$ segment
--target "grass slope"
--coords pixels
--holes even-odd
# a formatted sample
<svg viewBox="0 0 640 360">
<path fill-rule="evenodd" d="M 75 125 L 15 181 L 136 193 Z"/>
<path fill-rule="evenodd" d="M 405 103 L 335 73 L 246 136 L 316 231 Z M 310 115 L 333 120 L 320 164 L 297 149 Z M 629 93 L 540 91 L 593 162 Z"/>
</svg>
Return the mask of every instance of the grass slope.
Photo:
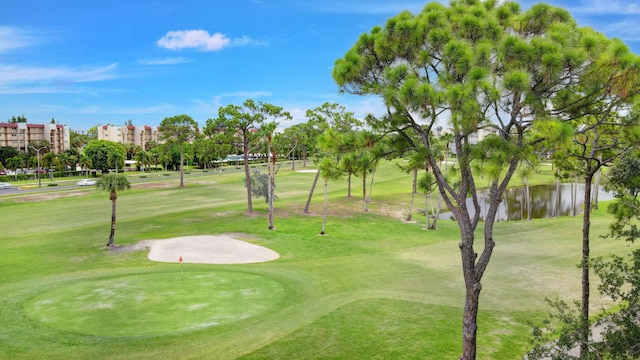
<svg viewBox="0 0 640 360">
<path fill-rule="evenodd" d="M 347 198 L 345 182 L 332 183 L 327 235 L 320 236 L 323 193 L 320 183 L 312 200 L 312 215 L 300 215 L 314 174 L 281 170 L 277 179 L 276 230 L 267 230 L 266 205 L 262 199 L 254 199 L 255 214 L 247 214 L 241 174 L 216 173 L 186 180 L 186 189 L 177 189 L 175 181 L 135 187 L 119 194 L 116 243 L 125 245 L 144 240 L 178 236 L 229 233 L 247 234 L 245 239 L 279 252 L 281 257 L 274 262 L 239 265 L 184 265 L 184 284 L 179 279 L 179 265 L 147 261 L 145 252 L 111 252 L 99 248 L 107 242 L 111 210 L 107 192 L 74 191 L 61 198 L 45 200 L 38 196 L 0 197 L 0 275 L 0 358 L 23 359 L 153 359 L 157 358 L 214 359 L 371 359 L 406 358 L 451 359 L 459 355 L 464 294 L 458 248 L 458 229 L 454 222 L 440 221 L 438 231 L 425 231 L 423 218 L 410 224 L 401 221 L 410 199 L 411 179 L 388 162 L 379 168 L 368 213 L 362 213 L 360 181 L 353 181 L 352 198 Z M 495 230 L 496 248 L 483 284 L 479 325 L 479 359 L 520 359 L 527 349 L 528 321 L 539 319 L 548 311 L 541 301 L 545 296 L 578 297 L 580 284 L 579 272 L 581 221 L 580 217 L 498 223 Z M 600 209 L 593 218 L 593 256 L 624 252 L 627 245 L 597 238 L 612 220 Z M 594 301 L 594 309 L 604 303 Z"/>
</svg>

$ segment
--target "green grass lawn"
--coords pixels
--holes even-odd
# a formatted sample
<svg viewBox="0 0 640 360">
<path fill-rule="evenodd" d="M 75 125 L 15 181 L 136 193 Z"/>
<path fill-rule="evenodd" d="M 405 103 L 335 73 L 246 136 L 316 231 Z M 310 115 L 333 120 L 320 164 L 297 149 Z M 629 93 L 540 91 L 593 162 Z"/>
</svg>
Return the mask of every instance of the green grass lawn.
<svg viewBox="0 0 640 360">
<path fill-rule="evenodd" d="M 314 174 L 290 171 L 285 164 L 278 175 L 275 229 L 269 232 L 264 199 L 254 199 L 255 214 L 247 214 L 243 174 L 218 172 L 186 179 L 186 188 L 178 190 L 176 180 L 134 186 L 131 190 L 119 193 L 116 244 L 134 244 L 142 240 L 226 233 L 247 234 L 246 240 L 278 251 L 280 259 L 268 263 L 233 265 L 184 264 L 182 277 L 179 264 L 150 262 L 145 251 L 116 252 L 100 249 L 108 240 L 111 208 L 107 193 L 84 189 L 65 192 L 63 197 L 45 195 L 0 197 L 0 359 L 291 359 L 450 359 L 459 356 L 464 295 L 456 223 L 440 220 L 438 231 L 425 230 L 424 217 L 414 216 L 415 223 L 402 222 L 410 199 L 411 179 L 391 163 L 383 163 L 377 172 L 369 212 L 362 213 L 360 180 L 353 181 L 352 198 L 347 198 L 346 182 L 331 183 L 327 235 L 321 237 L 323 184 L 319 183 L 308 215 L 301 214 Z M 569 218 L 497 223 L 495 232 L 496 248 L 483 282 L 478 338 L 480 359 L 519 359 L 527 350 L 528 322 L 539 320 L 549 311 L 542 301 L 547 295 L 571 299 L 579 297 L 581 218 Z M 593 217 L 593 256 L 626 252 L 625 243 L 599 239 L 611 220 L 602 207 Z M 607 303 L 594 299 L 594 310 Z"/>
</svg>

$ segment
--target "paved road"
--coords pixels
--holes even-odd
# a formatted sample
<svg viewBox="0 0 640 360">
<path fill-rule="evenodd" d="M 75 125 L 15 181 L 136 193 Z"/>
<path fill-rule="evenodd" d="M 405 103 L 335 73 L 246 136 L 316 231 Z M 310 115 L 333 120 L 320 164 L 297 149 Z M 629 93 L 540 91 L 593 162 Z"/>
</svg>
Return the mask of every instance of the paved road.
<svg viewBox="0 0 640 360">
<path fill-rule="evenodd" d="M 51 179 L 42 177 L 41 182 L 41 187 L 31 187 L 33 183 L 29 183 L 29 187 L 23 186 L 13 186 L 9 189 L 0 189 L 0 197 L 20 194 L 24 194 L 44 192 L 57 192 L 75 189 L 90 188 L 94 186 L 77 186 L 78 178 L 66 180 L 65 178 L 54 178 L 54 182 L 58 184 L 57 186 L 47 186 L 51 183 Z M 180 173 L 176 171 L 170 171 L 168 177 L 165 172 L 135 173 L 127 176 L 130 183 L 134 184 L 152 182 L 157 182 L 174 181 L 179 179 Z M 232 173 L 243 172 L 244 168 L 237 169 L 233 167 L 227 167 L 223 172 L 213 169 L 204 172 L 201 170 L 193 170 L 188 174 L 184 175 L 186 179 L 208 176 L 214 176 L 226 173 Z M 142 174 L 147 177 L 141 179 Z"/>
</svg>

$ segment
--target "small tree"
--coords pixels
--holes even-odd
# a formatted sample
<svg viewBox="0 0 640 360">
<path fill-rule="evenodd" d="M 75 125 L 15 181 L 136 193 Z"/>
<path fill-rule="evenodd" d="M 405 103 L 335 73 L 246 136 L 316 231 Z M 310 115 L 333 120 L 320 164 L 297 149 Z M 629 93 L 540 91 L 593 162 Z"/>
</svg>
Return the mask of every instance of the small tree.
<svg viewBox="0 0 640 360">
<path fill-rule="evenodd" d="M 363 125 L 362 121 L 355 118 L 353 113 L 346 111 L 346 108 L 336 103 L 324 103 L 316 108 L 307 110 L 306 115 L 309 119 L 305 126 L 307 133 L 312 134 L 316 144 L 315 150 L 318 160 L 324 157 L 331 156 L 338 163 L 342 155 L 354 150 L 353 143 L 355 139 L 355 132 Z M 315 187 L 320 176 L 319 171 L 314 179 L 304 208 L 303 213 L 308 213 L 309 208 Z"/>
<path fill-rule="evenodd" d="M 184 188 L 184 144 L 194 139 L 198 130 L 198 126 L 197 122 L 187 115 L 180 115 L 178 116 L 166 118 L 162 121 L 158 129 L 161 134 L 162 138 L 170 143 L 176 143 L 180 148 L 180 188 Z"/>
<path fill-rule="evenodd" d="M 100 171 L 103 173 L 107 173 L 112 165 L 122 169 L 124 166 L 124 160 L 126 157 L 126 152 L 124 147 L 122 144 L 105 140 L 92 140 L 84 149 L 84 154 L 90 159 L 92 168 Z M 113 162 L 115 158 L 119 159 L 117 163 Z M 112 160 L 110 166 L 110 156 Z"/>
<path fill-rule="evenodd" d="M 218 134 L 224 134 L 226 142 L 241 152 L 243 156 L 247 193 L 247 210 L 249 213 L 253 212 L 252 197 L 249 166 L 250 154 L 259 146 L 259 142 L 265 134 L 259 132 L 259 128 L 270 118 L 274 123 L 276 119 L 291 119 L 290 113 L 283 110 L 284 108 L 267 103 L 257 102 L 249 99 L 244 102 L 242 106 L 230 105 L 219 108 L 217 119 L 209 119 L 205 128 L 205 134 L 211 136 Z"/>
<path fill-rule="evenodd" d="M 106 174 L 102 176 L 96 184 L 96 188 L 109 192 L 109 198 L 112 203 L 111 222 L 111 226 L 109 239 L 106 245 L 108 247 L 114 246 L 116 221 L 116 210 L 117 192 L 129 189 L 131 185 L 125 175 L 121 174 L 113 174 Z"/>
<path fill-rule="evenodd" d="M 263 174 L 256 170 L 251 171 L 251 178 L 250 178 L 252 194 L 257 197 L 264 197 L 266 203 L 268 203 L 270 198 L 270 193 L 268 187 L 269 178 L 268 174 Z M 277 197 L 274 198 L 277 199 Z"/>
</svg>

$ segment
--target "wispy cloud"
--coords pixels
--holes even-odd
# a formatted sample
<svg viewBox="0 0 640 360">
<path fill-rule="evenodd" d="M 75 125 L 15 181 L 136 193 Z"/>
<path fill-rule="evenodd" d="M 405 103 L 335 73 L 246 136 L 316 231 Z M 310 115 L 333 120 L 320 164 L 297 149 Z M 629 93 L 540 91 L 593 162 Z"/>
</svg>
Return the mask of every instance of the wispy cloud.
<svg viewBox="0 0 640 360">
<path fill-rule="evenodd" d="M 30 32 L 14 27 L 4 26 L 0 26 L 0 53 L 4 53 L 12 49 L 30 46 L 37 43 L 37 39 Z"/>
<path fill-rule="evenodd" d="M 115 71 L 117 67 L 117 62 L 106 66 L 94 68 L 75 68 L 57 67 L 53 68 L 41 67 L 24 67 L 13 65 L 0 65 L 0 84 L 43 83 L 51 82 L 62 83 L 79 83 L 109 80 L 115 78 Z"/>
<path fill-rule="evenodd" d="M 74 84 L 105 81 L 117 78 L 115 71 L 117 68 L 117 62 L 107 66 L 94 68 L 73 68 L 57 67 L 53 68 L 39 67 L 25 67 L 13 65 L 4 65 L 0 64 L 0 94 L 33 94 L 56 93 L 74 93 L 85 92 L 88 90 L 70 86 Z"/>
<path fill-rule="evenodd" d="M 637 25 L 637 20 L 625 20 L 614 23 L 608 25 L 604 27 L 603 32 L 612 36 L 617 37 L 626 41 L 636 41 L 640 40 L 640 29 Z"/>
<path fill-rule="evenodd" d="M 220 32 L 210 34 L 207 30 L 187 30 L 169 31 L 160 39 L 155 43 L 160 47 L 172 50 L 191 49 L 195 49 L 203 51 L 218 51 L 224 48 L 234 46 L 261 45 L 266 45 L 266 42 L 256 40 L 246 36 L 238 38 L 230 38 Z"/>
<path fill-rule="evenodd" d="M 234 92 L 230 92 L 221 94 L 214 96 L 213 105 L 217 107 L 226 105 L 228 104 L 223 104 L 222 100 L 229 98 L 237 105 L 241 105 L 241 103 L 248 99 L 258 99 L 267 97 L 272 96 L 272 93 L 267 91 L 238 91 Z"/>
<path fill-rule="evenodd" d="M 139 60 L 138 62 L 143 65 L 171 65 L 182 64 L 191 62 L 191 61 L 183 57 L 170 57 L 172 58 L 154 59 L 147 59 Z"/>
<path fill-rule="evenodd" d="M 572 5 L 569 9 L 572 13 L 576 13 L 592 15 L 614 14 L 623 15 L 636 15 L 640 14 L 640 5 L 636 2 L 630 1 L 608 0 L 593 0 L 589 1 L 583 1 L 578 4 Z"/>
<path fill-rule="evenodd" d="M 107 110 L 108 113 L 116 114 L 131 115 L 157 114 L 162 114 L 173 111 L 175 110 L 175 106 L 170 104 L 163 104 L 159 105 L 146 107 L 124 108 L 119 108 L 115 110 Z"/>
<path fill-rule="evenodd" d="M 314 2 L 312 5 L 315 11 L 330 13 L 357 14 L 387 14 L 394 15 L 406 10 L 416 13 L 421 11 L 425 5 L 425 1 L 404 1 L 394 2 L 370 0 L 371 1 L 351 1 L 347 2 L 341 1 L 330 1 Z M 301 3 L 301 6 L 308 6 L 308 3 Z"/>
</svg>

